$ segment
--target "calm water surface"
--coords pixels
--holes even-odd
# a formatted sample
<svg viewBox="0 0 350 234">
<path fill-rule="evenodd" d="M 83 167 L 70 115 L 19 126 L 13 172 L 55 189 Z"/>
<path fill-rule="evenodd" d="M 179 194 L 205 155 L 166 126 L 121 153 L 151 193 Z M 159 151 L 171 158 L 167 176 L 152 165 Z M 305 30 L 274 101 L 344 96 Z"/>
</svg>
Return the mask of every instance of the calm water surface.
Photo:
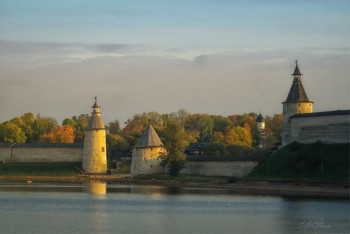
<svg viewBox="0 0 350 234">
<path fill-rule="evenodd" d="M 50 183 L 46 182 L 27 184 L 22 182 L 0 181 L 0 233 L 349 233 L 349 200 L 308 198 L 299 198 L 275 196 L 247 195 L 238 194 L 230 190 L 183 188 L 155 186 L 108 184 L 100 182 L 80 184 L 66 183 Z"/>
</svg>

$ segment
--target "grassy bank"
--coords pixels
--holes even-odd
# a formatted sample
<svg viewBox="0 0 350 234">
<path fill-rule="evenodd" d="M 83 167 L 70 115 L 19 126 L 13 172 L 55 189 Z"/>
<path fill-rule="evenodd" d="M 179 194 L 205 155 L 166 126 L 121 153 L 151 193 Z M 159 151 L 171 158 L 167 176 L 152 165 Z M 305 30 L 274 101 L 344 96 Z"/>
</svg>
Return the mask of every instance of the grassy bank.
<svg viewBox="0 0 350 234">
<path fill-rule="evenodd" d="M 253 179 L 273 179 L 296 180 L 340 181 L 349 181 L 349 144 L 323 144 L 319 142 L 312 144 L 306 144 L 292 143 L 276 152 L 259 165 L 247 176 L 244 178 Z"/>
<path fill-rule="evenodd" d="M 15 176 L 76 176 L 80 173 L 73 167 L 76 166 L 81 167 L 81 163 L 73 162 L 29 162 L 25 163 L 21 162 L 19 163 L 10 163 L 0 164 L 0 175 Z"/>
</svg>

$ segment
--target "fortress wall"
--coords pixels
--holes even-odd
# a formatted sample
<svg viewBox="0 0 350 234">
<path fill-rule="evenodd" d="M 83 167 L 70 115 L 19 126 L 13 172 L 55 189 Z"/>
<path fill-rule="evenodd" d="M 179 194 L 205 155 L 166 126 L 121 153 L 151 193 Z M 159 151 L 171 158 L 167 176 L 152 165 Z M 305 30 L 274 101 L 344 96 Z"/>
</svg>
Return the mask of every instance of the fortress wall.
<svg viewBox="0 0 350 234">
<path fill-rule="evenodd" d="M 258 165 L 258 161 L 186 161 L 185 168 L 180 171 L 180 174 L 190 175 L 209 176 L 222 176 L 237 177 L 241 177 L 246 175 L 250 173 L 254 167 Z"/>
<path fill-rule="evenodd" d="M 83 147 L 61 147 L 63 146 L 56 147 L 52 146 L 48 147 L 40 147 L 26 146 L 22 143 L 20 147 L 12 146 L 14 147 L 0 147 L 0 160 L 7 162 L 81 162 L 83 153 Z"/>
<path fill-rule="evenodd" d="M 0 161 L 4 162 L 8 162 L 10 160 L 11 154 L 11 148 L 9 147 L 0 147 Z"/>
<path fill-rule="evenodd" d="M 290 142 L 297 141 L 303 143 L 312 143 L 318 140 L 322 141 L 324 143 L 348 143 L 350 135 L 349 134 L 350 124 L 349 115 L 322 115 L 324 116 L 300 117 L 294 118 L 294 117 L 290 119 L 291 133 L 291 138 Z"/>
<path fill-rule="evenodd" d="M 160 166 L 161 160 L 159 153 L 161 152 L 165 152 L 163 147 L 152 147 L 138 148 L 134 147 L 133 150 L 132 154 L 131 171 L 130 173 L 132 177 L 133 176 L 140 174 L 145 174 L 164 173 L 165 171 L 164 167 Z"/>
</svg>

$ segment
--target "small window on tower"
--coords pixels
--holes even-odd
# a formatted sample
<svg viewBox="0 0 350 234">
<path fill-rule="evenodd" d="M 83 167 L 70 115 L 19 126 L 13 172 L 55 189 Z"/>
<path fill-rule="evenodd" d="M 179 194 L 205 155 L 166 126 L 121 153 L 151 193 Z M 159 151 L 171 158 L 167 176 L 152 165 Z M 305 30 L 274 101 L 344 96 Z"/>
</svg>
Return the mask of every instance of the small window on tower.
<svg viewBox="0 0 350 234">
<path fill-rule="evenodd" d="M 103 146 L 102 148 L 102 152 L 105 152 L 105 148 Z"/>
</svg>

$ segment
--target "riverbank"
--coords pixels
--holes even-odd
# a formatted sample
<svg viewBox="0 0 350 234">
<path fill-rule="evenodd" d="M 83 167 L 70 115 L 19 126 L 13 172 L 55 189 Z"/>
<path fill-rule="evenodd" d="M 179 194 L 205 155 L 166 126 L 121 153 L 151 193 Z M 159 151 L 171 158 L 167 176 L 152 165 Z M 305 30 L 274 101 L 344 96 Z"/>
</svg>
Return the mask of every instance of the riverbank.
<svg viewBox="0 0 350 234">
<path fill-rule="evenodd" d="M 131 178 L 126 174 L 124 175 L 101 175 L 79 176 L 65 176 L 61 177 L 45 176 L 0 176 L 0 180 L 11 180 L 35 183 L 37 181 L 58 181 L 65 182 L 82 183 L 92 181 L 104 181 L 109 183 L 149 185 L 158 186 L 170 186 L 183 187 L 202 188 L 225 189 L 230 190 L 238 194 L 249 194 L 272 195 L 308 197 L 324 197 L 349 199 L 349 182 L 335 181 L 294 181 L 272 180 L 249 180 L 247 179 L 234 181 L 230 181 L 230 179 L 226 178 L 190 177 L 177 178 L 161 179 L 152 178 L 150 179 L 139 179 Z"/>
</svg>

